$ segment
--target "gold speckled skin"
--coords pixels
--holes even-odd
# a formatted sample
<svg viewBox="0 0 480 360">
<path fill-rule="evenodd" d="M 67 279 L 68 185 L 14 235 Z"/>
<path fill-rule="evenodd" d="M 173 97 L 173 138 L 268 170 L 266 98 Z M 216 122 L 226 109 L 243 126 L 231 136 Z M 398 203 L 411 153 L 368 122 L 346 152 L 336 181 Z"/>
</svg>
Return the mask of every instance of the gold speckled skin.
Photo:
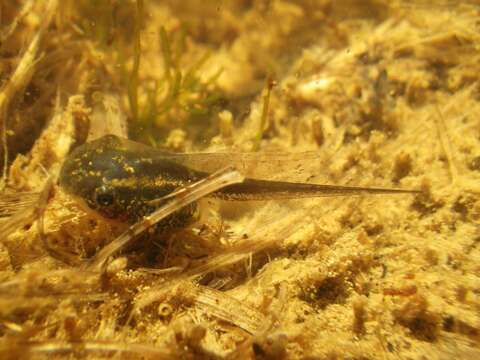
<svg viewBox="0 0 480 360">
<path fill-rule="evenodd" d="M 148 203 L 152 200 L 159 199 L 184 185 L 197 181 L 203 176 L 183 166 L 167 160 L 159 150 L 147 147 L 137 143 L 111 135 L 107 135 L 97 140 L 85 144 L 75 149 L 65 161 L 60 173 L 59 183 L 62 188 L 68 192 L 83 199 L 89 207 L 107 217 L 130 223 L 134 223 L 144 216 L 149 214 L 163 204 L 158 202 L 153 206 Z M 182 227 L 192 221 L 196 211 L 196 203 L 182 209 L 163 221 L 158 227 Z"/>
</svg>

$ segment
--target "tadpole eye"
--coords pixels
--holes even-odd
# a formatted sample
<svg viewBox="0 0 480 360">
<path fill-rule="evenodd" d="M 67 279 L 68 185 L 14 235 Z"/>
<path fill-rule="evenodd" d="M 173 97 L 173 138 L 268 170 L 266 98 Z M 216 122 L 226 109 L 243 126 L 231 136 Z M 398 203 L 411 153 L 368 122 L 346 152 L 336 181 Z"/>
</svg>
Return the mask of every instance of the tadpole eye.
<svg viewBox="0 0 480 360">
<path fill-rule="evenodd" d="M 104 206 L 109 206 L 113 204 L 114 202 L 114 197 L 112 193 L 107 191 L 108 190 L 104 190 L 99 192 L 96 194 L 96 201 L 99 205 Z"/>
</svg>

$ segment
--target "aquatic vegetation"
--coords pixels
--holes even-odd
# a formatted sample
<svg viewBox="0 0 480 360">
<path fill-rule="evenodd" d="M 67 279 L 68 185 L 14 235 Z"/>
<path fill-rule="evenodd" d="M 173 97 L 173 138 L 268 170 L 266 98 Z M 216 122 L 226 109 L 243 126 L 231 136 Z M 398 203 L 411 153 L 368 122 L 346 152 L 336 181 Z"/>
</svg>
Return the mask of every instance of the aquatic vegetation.
<svg viewBox="0 0 480 360">
<path fill-rule="evenodd" d="M 155 146 L 158 142 L 159 133 L 165 136 L 165 132 L 178 127 L 186 129 L 200 126 L 205 129 L 211 129 L 213 122 L 215 112 L 221 110 L 217 105 L 221 103 L 223 96 L 220 90 L 216 89 L 215 82 L 222 72 L 221 68 L 209 78 L 205 80 L 201 78 L 201 68 L 210 55 L 206 53 L 196 61 L 187 66 L 182 64 L 186 55 L 186 36 L 185 31 L 181 29 L 177 33 L 168 34 L 164 27 L 160 27 L 160 37 L 162 57 L 164 66 L 163 75 L 160 79 L 153 80 L 153 86 L 144 90 L 146 98 L 142 107 L 138 112 L 138 118 L 133 120 L 132 129 L 135 138 L 145 140 L 146 136 L 149 143 Z M 212 136 L 216 130 L 212 129 L 209 134 L 204 132 L 203 137 Z"/>
<path fill-rule="evenodd" d="M 480 200 L 478 101 L 479 43 L 478 6 L 472 2 L 352 1 L 199 1 L 28 0 L 0 2 L 0 122 L 6 191 L 0 194 L 0 358 L 53 357 L 234 358 L 479 358 L 478 280 Z M 371 187 L 423 190 L 416 196 L 353 196 L 314 198 L 310 195 L 347 195 L 382 191 Z M 103 142 L 107 133 L 118 147 L 108 148 Z M 255 201 L 231 202 L 220 198 Z M 157 169 L 141 167 L 154 162 Z"/>
</svg>

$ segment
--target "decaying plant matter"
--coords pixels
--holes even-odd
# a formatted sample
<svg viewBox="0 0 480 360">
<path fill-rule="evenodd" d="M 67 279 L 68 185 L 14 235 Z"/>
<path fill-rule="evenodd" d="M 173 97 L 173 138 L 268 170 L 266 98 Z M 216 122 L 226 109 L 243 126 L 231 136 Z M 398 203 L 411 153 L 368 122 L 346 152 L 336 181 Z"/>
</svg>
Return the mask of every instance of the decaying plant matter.
<svg viewBox="0 0 480 360">
<path fill-rule="evenodd" d="M 65 357 L 104 358 L 322 359 L 475 358 L 479 356 L 480 199 L 479 44 L 478 5 L 474 2 L 352 1 L 202 1 L 16 0 L 0 2 L 0 121 L 3 182 L 0 203 L 0 359 Z M 57 185 L 58 173 L 73 148 L 107 134 L 125 137 L 174 152 L 209 152 L 214 160 L 190 165 L 211 173 L 213 161 L 235 166 L 245 177 L 368 187 L 421 188 L 421 195 L 330 198 L 234 203 L 200 199 L 201 217 L 190 227 L 162 234 L 146 231 L 135 237 L 124 222 L 102 217 Z M 180 192 L 196 199 L 222 182 L 201 183 Z M 243 178 L 235 172 L 226 172 L 233 183 Z M 148 219 L 132 231 L 147 229 Z"/>
</svg>

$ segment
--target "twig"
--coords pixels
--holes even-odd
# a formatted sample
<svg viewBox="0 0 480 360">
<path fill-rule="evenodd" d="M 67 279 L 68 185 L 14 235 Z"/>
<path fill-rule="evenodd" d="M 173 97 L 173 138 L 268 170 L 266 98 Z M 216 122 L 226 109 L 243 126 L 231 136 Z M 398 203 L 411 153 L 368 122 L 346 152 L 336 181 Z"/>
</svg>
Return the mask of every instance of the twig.
<svg viewBox="0 0 480 360">
<path fill-rule="evenodd" d="M 447 159 L 452 183 L 456 183 L 459 175 L 458 168 L 456 167 L 454 158 L 453 154 L 453 150 L 450 138 L 448 129 L 445 122 L 444 118 L 438 106 L 436 106 L 436 111 L 438 116 L 435 122 L 441 145 Z"/>
<path fill-rule="evenodd" d="M 232 168 L 228 168 L 215 173 L 204 179 L 175 191 L 176 197 L 163 206 L 133 225 L 112 242 L 97 253 L 87 266 L 87 270 L 98 271 L 102 270 L 108 258 L 125 246 L 133 239 L 147 229 L 174 212 L 187 205 L 201 198 L 226 186 L 244 181 L 243 176 L 238 172 Z"/>
<path fill-rule="evenodd" d="M 0 44 L 2 44 L 13 34 L 21 20 L 31 11 L 35 2 L 33 0 L 29 0 L 25 2 L 15 18 L 10 25 L 6 26 L 4 30 L 0 32 Z"/>
<path fill-rule="evenodd" d="M 54 16 L 58 4 L 58 0 L 49 0 L 46 6 L 46 10 L 42 17 L 42 21 L 38 29 L 10 79 L 0 92 L 0 127 L 2 130 L 2 138 L 4 150 L 6 149 L 6 123 L 8 107 L 15 94 L 27 86 L 31 79 L 38 61 L 38 54 L 40 43 L 44 36 L 48 27 Z M 5 186 L 7 177 L 6 164 L 4 164 L 1 187 Z M 8 158 L 6 151 L 4 157 L 7 163 Z"/>
<path fill-rule="evenodd" d="M 23 348 L 32 353 L 43 354 L 64 354 L 82 352 L 106 352 L 139 354 L 148 358 L 160 359 L 170 359 L 175 358 L 174 354 L 170 351 L 147 344 L 140 344 L 110 341 L 106 340 L 96 340 L 94 341 L 29 341 L 16 343 L 15 345 Z M 11 353 L 12 349 L 0 349 L 0 354 L 7 350 Z"/>
</svg>

